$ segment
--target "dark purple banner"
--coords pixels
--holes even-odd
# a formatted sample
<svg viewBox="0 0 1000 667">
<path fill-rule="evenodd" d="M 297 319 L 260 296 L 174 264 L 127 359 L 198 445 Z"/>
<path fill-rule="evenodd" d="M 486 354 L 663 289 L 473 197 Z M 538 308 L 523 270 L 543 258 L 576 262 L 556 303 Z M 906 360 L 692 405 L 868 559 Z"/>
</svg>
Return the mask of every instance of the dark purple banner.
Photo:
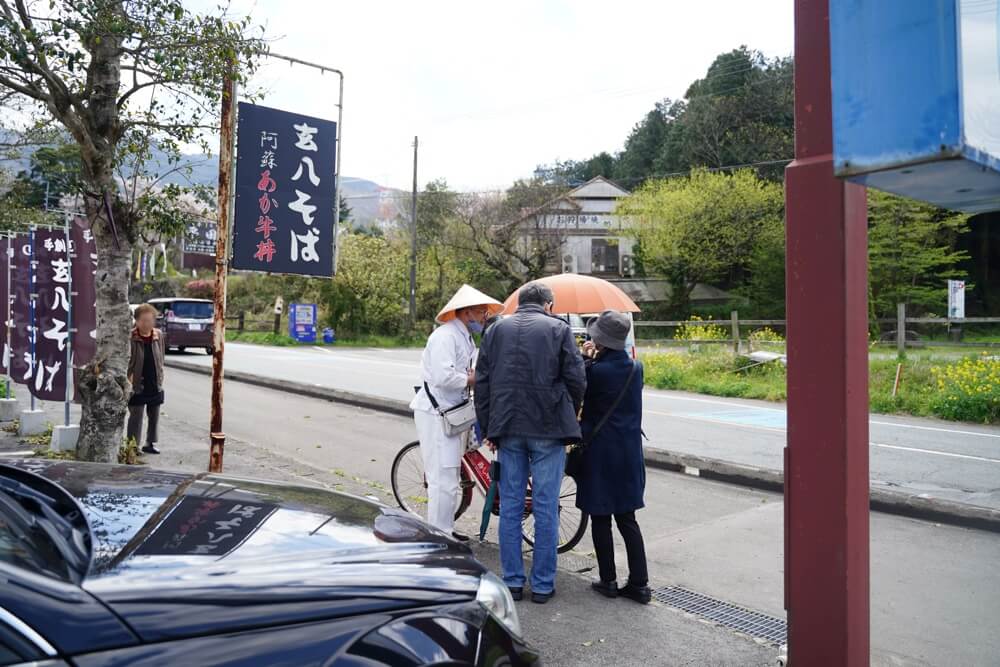
<svg viewBox="0 0 1000 667">
<path fill-rule="evenodd" d="M 11 292 L 12 296 L 10 334 L 11 362 L 11 377 L 17 383 L 26 384 L 32 376 L 31 336 L 33 332 L 33 325 L 31 303 L 31 242 L 29 234 L 22 234 L 14 237 L 13 269 L 11 283 Z"/>
<path fill-rule="evenodd" d="M 63 230 L 41 229 L 35 231 L 34 240 L 35 274 L 35 317 L 36 331 L 34 356 L 35 366 L 28 388 L 35 397 L 42 400 L 61 401 L 66 399 L 69 334 L 70 262 L 66 235 Z"/>
<path fill-rule="evenodd" d="M 72 305 L 72 334 L 73 366 L 80 369 L 91 361 L 96 351 L 96 292 L 95 277 L 97 262 L 96 243 L 90 228 L 90 223 L 84 218 L 76 218 L 71 226 L 72 264 L 71 270 L 73 294 Z"/>
<path fill-rule="evenodd" d="M 328 277 L 332 277 L 337 209 L 335 200 L 336 142 L 337 124 L 334 122 L 240 102 L 238 114 L 238 150 L 235 185 L 236 193 L 233 238 L 232 266 L 237 269 Z"/>
<path fill-rule="evenodd" d="M 12 273 L 9 269 L 10 248 L 13 246 L 11 237 L 2 237 L 0 241 L 0 284 L 0 321 L 2 325 L 0 329 L 0 353 L 3 357 L 0 361 L 0 366 L 5 374 L 9 361 L 9 344 L 7 333 L 8 313 L 10 294 L 10 280 Z"/>
</svg>

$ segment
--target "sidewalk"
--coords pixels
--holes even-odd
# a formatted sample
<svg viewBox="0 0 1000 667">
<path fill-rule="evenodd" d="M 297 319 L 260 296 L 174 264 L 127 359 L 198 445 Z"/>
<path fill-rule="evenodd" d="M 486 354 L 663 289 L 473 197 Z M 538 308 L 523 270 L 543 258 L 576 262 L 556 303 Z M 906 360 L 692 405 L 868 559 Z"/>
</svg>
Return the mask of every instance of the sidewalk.
<svg viewBox="0 0 1000 667">
<path fill-rule="evenodd" d="M 535 605 L 525 600 L 518 607 L 525 636 L 542 651 L 545 666 L 616 666 L 689 665 L 730 667 L 775 666 L 778 649 L 658 603 L 643 607 L 626 600 L 607 600 L 589 592 L 590 571 L 595 565 L 589 553 L 573 553 L 560 558 L 556 597 L 546 605 Z M 389 505 L 396 504 L 383 484 L 339 470 L 323 470 L 230 436 L 226 443 L 224 468 L 226 475 L 267 479 L 332 489 L 376 499 Z M 208 438 L 204 430 L 165 412 L 161 426 L 161 456 L 144 456 L 144 461 L 159 468 L 204 471 L 208 460 Z M 499 568 L 495 516 L 485 542 L 471 544 L 478 558 L 494 571 Z M 29 449 L 16 435 L 0 430 L 0 454 Z M 476 503 L 461 519 L 459 529 L 469 534 L 477 533 L 480 506 Z M 53 423 L 62 423 L 62 404 L 42 405 Z M 589 539 L 585 538 L 582 548 L 589 548 Z"/>
</svg>

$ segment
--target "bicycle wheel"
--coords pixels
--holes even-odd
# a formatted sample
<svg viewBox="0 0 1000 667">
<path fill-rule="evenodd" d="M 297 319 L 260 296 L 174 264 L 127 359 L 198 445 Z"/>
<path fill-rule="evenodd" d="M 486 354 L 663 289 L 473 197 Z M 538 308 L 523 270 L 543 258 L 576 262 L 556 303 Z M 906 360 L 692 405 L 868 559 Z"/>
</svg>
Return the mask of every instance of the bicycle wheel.
<svg viewBox="0 0 1000 667">
<path fill-rule="evenodd" d="M 575 498 L 577 490 L 575 481 L 572 477 L 564 476 L 560 488 L 558 518 L 558 553 L 565 553 L 574 548 L 581 540 L 585 534 L 589 516 L 575 506 Z M 526 505 L 522 527 L 522 535 L 525 542 L 533 548 L 535 530 L 533 513 L 531 509 L 531 501 L 529 495 Z"/>
<path fill-rule="evenodd" d="M 413 441 L 403 446 L 393 460 L 390 479 L 394 497 L 401 508 L 423 518 L 427 518 L 427 485 L 422 455 L 419 449 L 419 441 Z M 472 484 L 464 468 L 461 468 L 460 487 L 461 498 L 455 516 L 456 520 L 467 510 L 472 498 Z"/>
</svg>

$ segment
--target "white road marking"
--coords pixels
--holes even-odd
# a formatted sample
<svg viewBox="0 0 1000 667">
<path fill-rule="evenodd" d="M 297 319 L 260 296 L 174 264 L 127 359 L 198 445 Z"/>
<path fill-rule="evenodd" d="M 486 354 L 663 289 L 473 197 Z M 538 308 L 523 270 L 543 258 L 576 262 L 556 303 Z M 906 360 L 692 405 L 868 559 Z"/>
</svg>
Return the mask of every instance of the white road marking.
<svg viewBox="0 0 1000 667">
<path fill-rule="evenodd" d="M 647 391 L 643 396 L 672 401 L 684 401 L 717 405 L 723 405 L 728 407 L 749 410 L 755 410 L 785 413 L 785 409 L 743 404 L 715 399 L 707 399 L 685 396 L 664 395 Z M 1000 439 L 1000 433 L 988 433 L 941 427 L 936 427 L 912 424 L 904 424 L 873 419 L 869 423 L 875 425 L 906 429 L 921 430 L 996 439 Z"/>
<path fill-rule="evenodd" d="M 962 430 L 939 427 L 935 427 L 907 424 L 902 424 L 875 420 L 871 420 L 872 425 L 873 424 L 901 428 L 913 429 L 964 435 L 1000 439 L 1000 434 L 996 434 Z"/>
<path fill-rule="evenodd" d="M 419 363 L 411 363 L 388 361 L 381 360 L 368 357 L 355 356 L 323 348 L 318 347 L 313 349 L 320 350 L 328 354 L 333 356 L 334 359 L 351 361 L 368 364 L 377 364 L 415 369 L 419 368 Z"/>
<path fill-rule="evenodd" d="M 949 457 L 975 460 L 1000 464 L 1000 459 L 996 459 L 972 455 L 954 453 L 941 451 L 895 445 L 876 443 L 871 443 L 872 446 L 893 449 L 917 452 L 922 453 Z"/>
<path fill-rule="evenodd" d="M 785 434 L 787 430 L 777 428 L 712 419 L 700 416 L 684 415 L 651 410 L 643 410 L 651 414 L 693 421 L 706 422 L 726 426 L 776 433 Z M 1000 459 L 921 448 L 870 442 L 870 447 L 876 447 L 908 451 L 925 454 L 980 461 L 1000 464 Z"/>
</svg>

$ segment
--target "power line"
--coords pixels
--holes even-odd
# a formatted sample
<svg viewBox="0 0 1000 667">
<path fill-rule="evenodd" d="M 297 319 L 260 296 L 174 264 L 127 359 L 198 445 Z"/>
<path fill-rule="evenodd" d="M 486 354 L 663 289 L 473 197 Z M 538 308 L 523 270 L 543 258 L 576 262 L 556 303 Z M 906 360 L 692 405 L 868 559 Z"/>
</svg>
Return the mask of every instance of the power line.
<svg viewBox="0 0 1000 667">
<path fill-rule="evenodd" d="M 733 164 L 713 167 L 699 166 L 683 171 L 653 174 L 643 177 L 637 177 L 626 179 L 611 179 L 618 184 L 633 181 L 643 181 L 655 179 L 677 178 L 690 175 L 694 171 L 700 169 L 711 172 L 717 172 L 732 171 L 737 169 L 788 165 L 794 158 L 779 159 Z M 418 192 L 418 196 L 423 196 L 439 194 L 446 195 L 504 195 L 508 190 L 500 189 L 492 189 L 490 190 L 446 191 L 424 191 Z M 408 200 L 413 194 L 407 192 L 400 191 L 396 192 L 366 195 L 344 196 L 344 200 L 373 199 L 393 200 L 398 199 Z M 560 189 L 559 185 L 546 186 L 555 189 Z"/>
</svg>

